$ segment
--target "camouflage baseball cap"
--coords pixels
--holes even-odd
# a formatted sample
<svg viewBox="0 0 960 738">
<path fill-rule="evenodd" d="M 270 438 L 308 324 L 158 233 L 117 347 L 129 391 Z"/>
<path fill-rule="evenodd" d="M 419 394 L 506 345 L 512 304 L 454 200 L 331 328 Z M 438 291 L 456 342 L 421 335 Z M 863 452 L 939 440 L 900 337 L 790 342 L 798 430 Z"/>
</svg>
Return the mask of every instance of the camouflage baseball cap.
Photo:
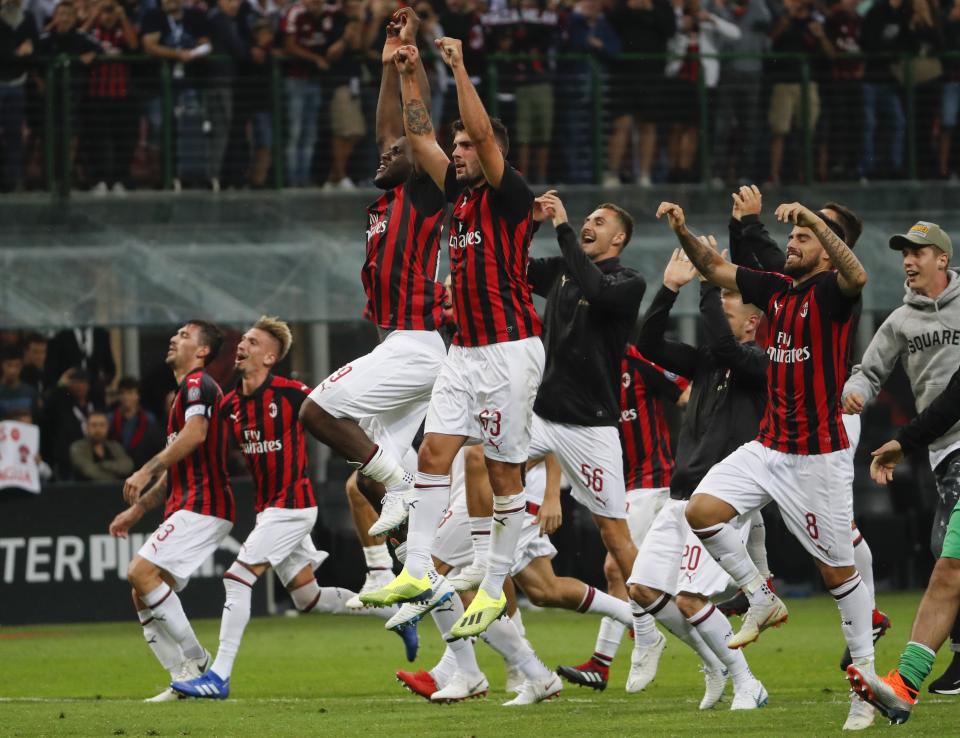
<svg viewBox="0 0 960 738">
<path fill-rule="evenodd" d="M 889 243 L 891 249 L 900 251 L 909 246 L 934 246 L 940 249 L 952 259 L 953 253 L 952 242 L 948 234 L 940 228 L 937 224 L 924 221 L 917 221 L 906 234 L 891 237 Z"/>
</svg>

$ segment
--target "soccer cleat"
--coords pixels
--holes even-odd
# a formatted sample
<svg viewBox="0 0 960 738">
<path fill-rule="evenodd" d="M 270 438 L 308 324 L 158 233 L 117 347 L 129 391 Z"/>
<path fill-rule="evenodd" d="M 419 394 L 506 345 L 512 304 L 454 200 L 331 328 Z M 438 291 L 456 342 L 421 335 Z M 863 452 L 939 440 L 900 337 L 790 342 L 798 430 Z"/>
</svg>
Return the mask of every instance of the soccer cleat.
<svg viewBox="0 0 960 738">
<path fill-rule="evenodd" d="M 440 703 L 452 703 L 485 696 L 489 689 L 489 684 L 485 676 L 479 672 L 469 675 L 458 669 L 447 685 L 433 693 L 430 698 L 431 702 Z"/>
<path fill-rule="evenodd" d="M 725 616 L 729 617 L 734 615 L 741 616 L 749 609 L 749 601 L 746 595 L 742 590 L 738 590 L 734 596 L 727 600 L 717 605 L 717 607 Z M 774 581 L 772 576 L 765 581 L 771 592 L 775 592 Z"/>
<path fill-rule="evenodd" d="M 171 683 L 171 688 L 177 692 L 188 697 L 224 700 L 228 698 L 230 689 L 230 678 L 223 679 L 213 671 L 208 671 L 200 676 L 188 681 L 175 681 Z"/>
<path fill-rule="evenodd" d="M 507 665 L 506 669 L 505 692 L 518 694 L 525 681 L 525 677 L 518 667 Z"/>
<path fill-rule="evenodd" d="M 703 666 L 701 668 L 704 674 L 705 684 L 705 691 L 704 696 L 699 706 L 699 710 L 707 710 L 711 709 L 721 700 L 724 693 L 729 676 L 729 671 L 725 668 L 716 671 Z"/>
<path fill-rule="evenodd" d="M 631 657 L 631 666 L 626 685 L 626 692 L 631 693 L 637 693 L 644 690 L 655 678 L 660 658 L 666 646 L 666 638 L 657 630 L 657 641 L 651 646 L 641 649 L 634 648 Z"/>
<path fill-rule="evenodd" d="M 563 688 L 562 683 L 557 674 L 551 672 L 548 676 L 541 680 L 533 680 L 527 679 L 523 684 L 517 696 L 513 699 L 503 703 L 503 706 L 519 706 L 535 704 L 553 699 L 558 697 Z"/>
<path fill-rule="evenodd" d="M 377 521 L 370 527 L 368 534 L 375 537 L 384 535 L 398 528 L 406 521 L 409 514 L 406 491 L 387 492 L 383 497 L 381 512 Z"/>
<path fill-rule="evenodd" d="M 735 686 L 733 700 L 731 706 L 731 710 L 750 710 L 765 707 L 768 702 L 768 694 L 766 690 L 759 680 L 753 678 L 749 682 L 738 689 Z"/>
<path fill-rule="evenodd" d="M 423 602 L 408 602 L 403 604 L 396 613 L 385 623 L 385 628 L 393 630 L 409 625 L 415 625 L 430 611 L 445 604 L 454 597 L 455 593 L 451 585 L 442 575 L 431 569 L 427 574 L 431 586 L 432 594 L 429 599 Z"/>
<path fill-rule="evenodd" d="M 432 597 L 433 593 L 428 575 L 416 580 L 404 567 L 397 577 L 381 588 L 376 590 L 359 595 L 362 603 L 367 606 L 380 607 L 406 602 L 422 602 L 427 601 Z"/>
<path fill-rule="evenodd" d="M 424 698 L 430 700 L 432 695 L 438 691 L 438 686 L 434 678 L 430 672 L 421 670 L 416 672 L 400 671 L 396 672 L 396 678 L 403 686 L 411 692 Z"/>
<path fill-rule="evenodd" d="M 472 563 L 463 568 L 449 580 L 452 587 L 458 592 L 469 591 L 473 591 L 478 589 L 486 572 L 485 568 L 476 565 Z"/>
<path fill-rule="evenodd" d="M 343 607 L 350 609 L 359 610 L 365 607 L 361 599 L 362 595 L 381 589 L 392 581 L 394 577 L 393 572 L 388 569 L 372 569 L 367 571 L 364 583 L 359 592 L 348 600 Z"/>
<path fill-rule="evenodd" d="M 928 686 L 928 692 L 943 695 L 956 695 L 960 694 L 960 654 L 955 652 L 952 661 L 945 672 Z"/>
<path fill-rule="evenodd" d="M 172 681 L 187 681 L 196 678 L 205 672 L 209 667 L 212 661 L 212 655 L 204 648 L 204 655 L 198 659 L 189 659 L 185 661 L 178 673 L 174 675 Z M 160 693 L 151 698 L 145 699 L 144 702 L 167 702 L 185 699 L 185 696 L 177 692 L 169 686 Z"/>
<path fill-rule="evenodd" d="M 400 637 L 403 642 L 407 661 L 413 663 L 416 659 L 419 648 L 419 635 L 416 623 L 402 625 L 392 630 Z"/>
<path fill-rule="evenodd" d="M 905 683 L 897 669 L 892 670 L 884 678 L 871 671 L 862 670 L 855 665 L 850 665 L 847 670 L 848 679 L 854 692 L 864 701 L 872 705 L 893 724 L 902 724 L 908 720 L 913 706 L 917 701 L 917 691 Z"/>
<path fill-rule="evenodd" d="M 451 628 L 450 634 L 452 638 L 461 638 L 478 635 L 486 630 L 491 624 L 505 613 L 507 605 L 506 598 L 502 591 L 498 599 L 491 598 L 481 587 L 458 623 Z"/>
<path fill-rule="evenodd" d="M 609 675 L 609 667 L 598 662 L 592 657 L 588 662 L 575 666 L 558 666 L 555 672 L 568 681 L 579 686 L 589 687 L 598 691 L 604 691 L 608 685 Z"/>
<path fill-rule="evenodd" d="M 770 599 L 759 605 L 751 605 L 742 620 L 740 630 L 727 641 L 727 647 L 731 649 L 739 649 L 756 641 L 763 630 L 772 627 L 777 627 L 788 620 L 788 612 L 786 606 L 776 595 L 771 594 Z"/>
<path fill-rule="evenodd" d="M 846 720 L 843 726 L 843 730 L 863 730 L 869 727 L 873 724 L 875 716 L 875 710 L 871 705 L 863 701 L 855 694 L 851 693 L 851 706 Z"/>
<path fill-rule="evenodd" d="M 872 631 L 874 644 L 893 626 L 886 614 L 874 608 L 872 615 L 873 630 Z M 849 648 L 846 648 L 842 657 L 840 665 L 841 671 L 846 672 L 847 667 L 853 662 L 850 653 Z"/>
</svg>

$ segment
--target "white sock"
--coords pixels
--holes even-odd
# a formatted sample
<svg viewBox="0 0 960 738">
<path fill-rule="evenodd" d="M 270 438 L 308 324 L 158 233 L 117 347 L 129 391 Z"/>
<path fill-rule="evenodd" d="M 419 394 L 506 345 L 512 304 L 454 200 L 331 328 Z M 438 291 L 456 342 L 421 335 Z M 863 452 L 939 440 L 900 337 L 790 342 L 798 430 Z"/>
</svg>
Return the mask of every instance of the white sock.
<svg viewBox="0 0 960 738">
<path fill-rule="evenodd" d="M 375 545 L 362 547 L 367 569 L 370 570 L 384 570 L 391 571 L 393 564 L 386 543 Z"/>
<path fill-rule="evenodd" d="M 471 536 L 474 554 L 473 565 L 479 568 L 485 568 L 486 566 L 490 544 L 492 520 L 491 516 L 474 517 L 470 516 L 470 522 Z"/>
<path fill-rule="evenodd" d="M 521 611 L 518 607 L 513 615 L 509 616 L 516 626 L 518 632 L 520 633 L 521 637 L 525 637 L 525 627 L 522 618 Z"/>
<path fill-rule="evenodd" d="M 744 592 L 752 604 L 767 599 L 772 595 L 757 567 L 751 559 L 738 531 L 726 522 L 703 529 L 693 529 L 693 533 L 698 537 L 710 554 Z"/>
<path fill-rule="evenodd" d="M 486 572 L 480 586 L 490 596 L 495 599 L 501 597 L 503 582 L 509 574 L 515 558 L 524 519 L 526 506 L 524 492 L 508 496 L 495 496 L 493 520 L 489 553 Z"/>
<path fill-rule="evenodd" d="M 149 593 L 141 596 L 141 600 L 150 608 L 152 616 L 159 621 L 172 640 L 178 644 L 186 659 L 200 659 L 204 657 L 205 652 L 195 635 L 184 611 L 179 597 L 165 582 Z"/>
<path fill-rule="evenodd" d="M 616 655 L 626 628 L 623 624 L 608 616 L 602 618 L 595 645 L 593 658 L 607 665 L 612 662 Z M 645 615 L 652 625 L 654 619 Z"/>
<path fill-rule="evenodd" d="M 458 596 L 454 596 L 445 603 L 433 609 L 431 615 L 441 635 L 456 658 L 457 666 L 461 671 L 470 674 L 476 674 L 480 671 L 471 639 L 459 639 L 450 641 L 450 630 L 463 615 L 464 609 L 462 602 Z"/>
<path fill-rule="evenodd" d="M 858 529 L 853 527 L 852 532 L 854 544 L 854 560 L 855 566 L 869 594 L 871 602 L 871 609 L 876 607 L 872 552 L 867 542 Z"/>
<path fill-rule="evenodd" d="M 734 682 L 735 689 L 753 678 L 744 655 L 742 649 L 733 650 L 726 646 L 726 642 L 733 634 L 732 628 L 729 621 L 713 604 L 708 602 L 703 608 L 688 619 L 690 624 L 719 659 L 727 669 Z"/>
<path fill-rule="evenodd" d="M 512 621 L 506 618 L 501 618 L 494 622 L 480 637 L 498 653 L 502 656 L 507 663 L 520 669 L 526 678 L 536 680 L 548 678 L 551 672 L 536 655 L 529 643 L 520 635 Z"/>
<path fill-rule="evenodd" d="M 634 635 L 634 647 L 638 649 L 646 648 L 655 644 L 658 640 L 658 633 L 656 629 L 656 621 L 653 615 L 649 614 L 638 603 L 632 602 L 631 605 Z"/>
<path fill-rule="evenodd" d="M 434 475 L 417 472 L 414 493 L 411 497 L 409 515 L 405 568 L 412 577 L 419 579 L 425 576 L 428 569 L 432 566 L 431 553 L 437 529 L 449 504 L 450 490 L 450 475 Z"/>
<path fill-rule="evenodd" d="M 257 579 L 253 573 L 241 565 L 233 563 L 224 576 L 224 585 L 226 596 L 221 622 L 218 651 L 212 669 L 217 675 L 224 679 L 229 678 L 238 652 L 244 631 L 250 619 L 251 609 L 252 589 Z"/>
<path fill-rule="evenodd" d="M 872 634 L 872 603 L 869 592 L 862 582 L 861 577 L 858 573 L 839 586 L 830 590 L 831 595 L 835 598 L 841 615 L 841 628 L 852 658 L 858 665 L 868 662 L 872 664 L 874 657 L 874 650 Z"/>
<path fill-rule="evenodd" d="M 387 492 L 408 489 L 412 484 L 413 480 L 410 474 L 404 470 L 399 461 L 381 447 L 377 446 L 372 455 L 359 469 L 360 473 L 383 484 Z"/>
<path fill-rule="evenodd" d="M 630 606 L 627 602 L 614 597 L 591 586 L 587 586 L 583 599 L 577 608 L 577 612 L 584 613 L 598 613 L 615 619 L 624 625 L 633 625 L 633 618 Z"/>
<path fill-rule="evenodd" d="M 768 580 L 771 576 L 765 543 L 765 524 L 761 512 L 757 510 L 751 514 L 750 528 L 746 545 L 749 557 L 754 563 L 763 579 Z"/>
<path fill-rule="evenodd" d="M 690 625 L 677 606 L 673 598 L 663 593 L 650 607 L 643 609 L 648 613 L 652 615 L 674 635 L 680 639 L 695 651 L 700 657 L 706 667 L 715 671 L 723 668 L 723 664 L 697 631 Z"/>
<path fill-rule="evenodd" d="M 429 672 L 434 679 L 438 687 L 442 689 L 448 683 L 455 673 L 457 669 L 457 659 L 455 653 L 448 642 L 441 659 L 435 667 Z"/>
<path fill-rule="evenodd" d="M 138 618 L 143 628 L 143 634 L 148 645 L 164 669 L 170 674 L 171 678 L 177 677 L 185 659 L 179 646 L 169 635 L 163 627 L 152 616 L 151 609 L 137 610 Z"/>
<path fill-rule="evenodd" d="M 355 612 L 346 608 L 346 602 L 356 594 L 348 589 L 336 587 L 320 587 L 315 579 L 289 592 L 296 609 L 303 613 L 312 613 L 341 614 Z M 373 608 L 361 611 L 362 614 L 371 614 L 382 615 L 381 610 L 387 610 L 391 608 Z M 384 616 L 390 618 L 395 610 Z"/>
</svg>

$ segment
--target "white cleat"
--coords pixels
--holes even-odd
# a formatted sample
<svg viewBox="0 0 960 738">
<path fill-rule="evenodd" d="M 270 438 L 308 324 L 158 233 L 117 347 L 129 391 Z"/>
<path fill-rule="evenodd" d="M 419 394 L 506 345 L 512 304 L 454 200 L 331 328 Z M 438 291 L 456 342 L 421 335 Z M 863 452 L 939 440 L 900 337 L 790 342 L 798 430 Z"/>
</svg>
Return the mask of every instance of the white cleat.
<svg viewBox="0 0 960 738">
<path fill-rule="evenodd" d="M 393 630 L 417 623 L 428 613 L 436 608 L 441 608 L 455 596 L 455 592 L 449 581 L 433 569 L 427 572 L 433 594 L 428 601 L 420 603 L 408 602 L 401 605 L 397 613 L 385 622 L 385 629 Z"/>
<path fill-rule="evenodd" d="M 172 676 L 171 681 L 188 681 L 200 676 L 209 668 L 212 663 L 212 656 L 205 648 L 204 656 L 198 659 L 189 659 L 184 663 L 179 672 Z M 171 702 L 189 698 L 177 692 L 168 686 L 165 690 L 151 698 L 148 698 L 143 701 L 148 703 Z"/>
<path fill-rule="evenodd" d="M 457 592 L 470 591 L 474 591 L 478 589 L 486 573 L 486 569 L 473 563 L 471 564 L 459 570 L 460 571 L 449 579 L 450 583 Z"/>
<path fill-rule="evenodd" d="M 874 721 L 876 712 L 874 707 L 868 703 L 863 701 L 855 694 L 851 694 L 851 706 L 846 720 L 843 726 L 843 730 L 863 730 L 872 726 Z"/>
<path fill-rule="evenodd" d="M 525 682 L 525 677 L 518 667 L 508 665 L 506 669 L 506 680 L 505 691 L 509 693 L 519 694 Z"/>
<path fill-rule="evenodd" d="M 368 570 L 363 586 L 358 593 L 346 601 L 343 607 L 353 610 L 363 610 L 366 606 L 360 601 L 360 596 L 365 593 L 378 590 L 390 583 L 394 577 L 392 570 L 388 569 L 378 570 Z"/>
<path fill-rule="evenodd" d="M 442 688 L 432 694 L 430 698 L 432 702 L 441 703 L 452 703 L 485 696 L 489 689 L 488 679 L 481 673 L 467 674 L 458 669 L 448 683 Z"/>
<path fill-rule="evenodd" d="M 658 641 L 652 645 L 643 649 L 634 648 L 631 657 L 631 667 L 626 684 L 626 692 L 631 693 L 637 693 L 644 690 L 655 678 L 660 658 L 666 646 L 666 638 L 657 630 Z"/>
<path fill-rule="evenodd" d="M 761 604 L 757 605 L 751 604 L 742 620 L 740 630 L 727 641 L 727 647 L 731 649 L 739 649 L 756 641 L 763 630 L 772 627 L 777 627 L 788 620 L 788 611 L 784 603 L 774 594 L 770 593 L 769 599 Z"/>
<path fill-rule="evenodd" d="M 753 678 L 749 682 L 738 689 L 735 687 L 731 710 L 750 710 L 760 708 L 766 706 L 768 702 L 768 694 L 766 690 L 759 680 Z"/>
<path fill-rule="evenodd" d="M 368 532 L 369 536 L 382 536 L 400 527 L 407 519 L 409 511 L 407 496 L 412 490 L 407 491 L 389 492 L 383 497 L 380 518 L 371 526 Z"/>
<path fill-rule="evenodd" d="M 714 707 L 721 699 L 724 693 L 729 676 L 728 670 L 724 668 L 719 670 L 713 670 L 703 666 L 701 670 L 703 671 L 705 680 L 705 694 L 699 706 L 699 710 L 708 710 Z"/>
<path fill-rule="evenodd" d="M 548 676 L 543 679 L 533 680 L 527 679 L 523 684 L 517 696 L 513 699 L 503 703 L 503 706 L 519 706 L 535 704 L 553 699 L 558 697 L 563 687 L 562 682 L 556 673 L 550 672 Z"/>
</svg>

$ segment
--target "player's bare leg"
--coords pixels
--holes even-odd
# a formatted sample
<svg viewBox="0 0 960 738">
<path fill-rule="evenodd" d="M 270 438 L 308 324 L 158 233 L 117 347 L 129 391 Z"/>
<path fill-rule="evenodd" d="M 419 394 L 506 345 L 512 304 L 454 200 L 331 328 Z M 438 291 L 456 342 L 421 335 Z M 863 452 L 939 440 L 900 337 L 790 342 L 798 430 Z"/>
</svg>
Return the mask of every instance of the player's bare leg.
<svg viewBox="0 0 960 738">
<path fill-rule="evenodd" d="M 605 547 L 607 551 L 617 564 L 624 579 L 628 578 L 632 570 L 637 553 L 637 549 L 632 540 L 627 523 L 625 519 L 603 517 L 598 515 L 593 515 L 594 521 L 598 528 Z"/>
<path fill-rule="evenodd" d="M 369 488 L 369 493 L 376 497 L 378 491 L 382 493 L 382 485 L 355 472 L 347 479 L 345 489 L 352 520 L 363 551 L 367 570 L 365 581 L 360 590 L 360 594 L 378 589 L 392 580 L 393 562 L 385 542 L 385 536 L 369 536 L 369 528 L 377 521 L 378 515 L 370 501 L 370 496 L 360 487 Z M 347 601 L 346 606 L 350 608 L 360 608 L 364 607 L 358 595 Z"/>
<path fill-rule="evenodd" d="M 471 537 L 473 545 L 474 559 L 471 564 L 461 569 L 449 582 L 458 591 L 467 591 L 476 590 L 480 585 L 486 570 L 491 532 L 493 509 L 493 490 L 488 476 L 482 445 L 468 447 L 464 453 L 464 460 L 467 509 L 470 519 Z"/>
</svg>

